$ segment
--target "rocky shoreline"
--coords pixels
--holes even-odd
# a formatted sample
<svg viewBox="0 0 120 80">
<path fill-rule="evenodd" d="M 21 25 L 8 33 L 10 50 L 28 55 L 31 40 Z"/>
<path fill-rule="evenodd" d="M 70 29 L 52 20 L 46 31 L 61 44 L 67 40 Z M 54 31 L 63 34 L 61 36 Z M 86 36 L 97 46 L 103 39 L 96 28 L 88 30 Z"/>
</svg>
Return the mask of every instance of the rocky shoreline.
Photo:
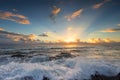
<svg viewBox="0 0 120 80">
<path fill-rule="evenodd" d="M 104 75 L 99 73 L 99 72 L 96 71 L 95 74 L 91 75 L 91 79 L 83 79 L 86 80 L 120 80 L 120 73 L 116 74 L 118 75 L 108 76 Z M 20 79 L 21 80 L 34 80 L 36 79 L 32 79 L 34 78 L 30 76 L 26 76 Z M 51 79 L 45 76 L 44 75 L 42 80 L 51 80 Z M 74 79 L 75 80 L 81 80 L 79 79 Z M 70 79 L 70 80 L 74 80 L 72 79 Z M 60 79 L 63 80 L 65 79 Z"/>
</svg>

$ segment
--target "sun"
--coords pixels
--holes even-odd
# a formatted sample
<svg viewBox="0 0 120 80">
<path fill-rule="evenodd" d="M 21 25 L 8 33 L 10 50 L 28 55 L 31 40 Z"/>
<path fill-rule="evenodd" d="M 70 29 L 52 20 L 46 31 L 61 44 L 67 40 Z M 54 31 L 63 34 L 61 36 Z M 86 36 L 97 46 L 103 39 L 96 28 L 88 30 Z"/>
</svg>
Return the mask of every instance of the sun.
<svg viewBox="0 0 120 80">
<path fill-rule="evenodd" d="M 68 38 L 64 40 L 64 42 L 69 43 L 75 42 L 77 41 L 73 38 Z"/>
<path fill-rule="evenodd" d="M 63 36 L 62 41 L 64 41 L 66 43 L 75 43 L 80 41 L 79 36 L 79 31 L 78 30 L 80 29 L 75 28 L 70 26 L 69 28 L 68 26 Z"/>
</svg>

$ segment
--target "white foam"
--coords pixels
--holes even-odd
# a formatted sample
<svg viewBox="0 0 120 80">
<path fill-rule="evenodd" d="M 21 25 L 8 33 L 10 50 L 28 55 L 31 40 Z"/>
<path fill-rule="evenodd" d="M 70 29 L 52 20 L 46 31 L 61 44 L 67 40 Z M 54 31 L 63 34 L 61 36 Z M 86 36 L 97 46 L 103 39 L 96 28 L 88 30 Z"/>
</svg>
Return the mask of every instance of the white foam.
<svg viewBox="0 0 120 80">
<path fill-rule="evenodd" d="M 73 52 L 70 54 L 75 55 L 79 55 L 78 57 L 68 58 L 69 59 L 64 58 L 57 60 L 42 62 L 40 61 L 47 58 L 43 53 L 42 57 L 41 55 L 32 57 L 29 62 L 20 63 L 18 59 L 17 58 L 18 62 L 14 60 L 17 60 L 15 59 L 11 59 L 10 57 L 4 62 L 0 65 L 0 80 L 18 80 L 23 77 L 28 76 L 34 77 L 32 78 L 35 80 L 42 80 L 44 75 L 52 80 L 59 80 L 63 79 L 64 80 L 77 79 L 81 80 L 85 79 L 89 79 L 91 74 L 94 74 L 96 70 L 97 71 L 102 74 L 109 75 L 115 75 L 120 72 L 120 57 L 119 52 L 120 50 L 112 50 L 112 48 L 109 52 L 109 49 L 101 47 L 96 47 L 90 48 L 86 47 L 88 48 L 80 48 L 81 52 L 80 53 L 76 52 Z M 8 63 L 6 64 L 2 64 L 4 63 Z M 4 61 L 2 58 L 1 59 Z M 2 57 L 4 57 L 3 55 Z M 54 54 L 54 51 L 53 52 Z M 30 63 L 31 62 L 33 63 Z"/>
<path fill-rule="evenodd" d="M 3 80 L 14 80 L 18 78 L 18 77 L 31 76 L 36 80 L 42 80 L 43 76 L 49 77 L 52 80 L 58 80 L 62 79 L 66 80 L 73 79 L 78 79 L 82 80 L 88 78 L 90 78 L 90 75 L 94 73 L 96 71 L 97 71 L 103 74 L 108 75 L 113 75 L 117 74 L 120 70 L 120 63 L 118 62 L 117 62 L 114 64 L 109 61 L 110 62 L 106 61 L 106 63 L 104 60 L 98 59 L 92 59 L 80 57 L 76 57 L 78 58 L 70 59 L 64 60 L 66 61 L 62 63 L 58 63 L 59 61 L 60 60 L 50 62 L 38 63 L 18 63 L 12 62 L 6 65 L 4 65 L 0 66 L 0 78 Z"/>
</svg>

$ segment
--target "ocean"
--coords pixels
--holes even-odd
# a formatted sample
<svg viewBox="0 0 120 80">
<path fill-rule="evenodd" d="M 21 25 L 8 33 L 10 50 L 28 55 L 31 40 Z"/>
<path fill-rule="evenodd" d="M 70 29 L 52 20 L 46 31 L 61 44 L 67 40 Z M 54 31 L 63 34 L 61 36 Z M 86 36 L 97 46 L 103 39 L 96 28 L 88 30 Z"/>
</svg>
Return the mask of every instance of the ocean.
<svg viewBox="0 0 120 80">
<path fill-rule="evenodd" d="M 102 74 L 110 76 L 113 75 L 117 75 L 120 71 L 120 45 L 111 45 L 107 44 L 109 45 L 39 45 L 29 46 L 5 47 L 4 48 L 0 47 L 0 80 L 43 80 L 44 77 L 46 77 L 50 79 L 51 80 L 89 80 L 92 74 L 94 74 L 96 71 Z M 25 79 L 25 77 L 29 78 L 30 79 Z"/>
</svg>

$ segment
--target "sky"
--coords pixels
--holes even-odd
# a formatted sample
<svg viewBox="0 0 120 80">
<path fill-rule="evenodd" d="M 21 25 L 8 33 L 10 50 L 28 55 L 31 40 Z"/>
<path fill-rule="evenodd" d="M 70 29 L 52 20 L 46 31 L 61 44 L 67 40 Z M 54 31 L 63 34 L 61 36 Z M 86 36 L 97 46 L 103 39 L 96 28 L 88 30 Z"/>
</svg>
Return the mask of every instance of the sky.
<svg viewBox="0 0 120 80">
<path fill-rule="evenodd" d="M 17 43 L 46 42 L 82 42 L 99 43 L 108 42 L 106 43 L 113 42 L 120 42 L 120 0 L 0 0 L 0 43 Z"/>
</svg>

